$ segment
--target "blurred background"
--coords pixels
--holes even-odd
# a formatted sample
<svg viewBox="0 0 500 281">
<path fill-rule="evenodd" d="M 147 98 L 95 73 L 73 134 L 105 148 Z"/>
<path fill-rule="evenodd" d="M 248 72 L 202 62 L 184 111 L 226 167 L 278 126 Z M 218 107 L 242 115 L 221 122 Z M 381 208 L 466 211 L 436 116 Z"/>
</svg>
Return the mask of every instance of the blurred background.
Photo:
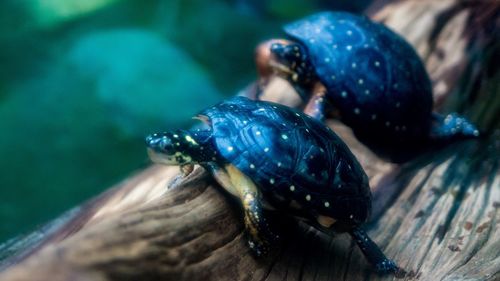
<svg viewBox="0 0 500 281">
<path fill-rule="evenodd" d="M 88 199 L 148 164 L 142 137 L 151 132 L 190 126 L 191 116 L 203 108 L 235 93 L 255 78 L 253 55 L 254 48 L 259 41 L 282 35 L 280 28 L 282 24 L 320 10 L 330 9 L 360 12 L 369 4 L 369 0 L 210 0 L 8 0 L 1 0 L 0 8 L 0 242 L 29 231 Z"/>
</svg>

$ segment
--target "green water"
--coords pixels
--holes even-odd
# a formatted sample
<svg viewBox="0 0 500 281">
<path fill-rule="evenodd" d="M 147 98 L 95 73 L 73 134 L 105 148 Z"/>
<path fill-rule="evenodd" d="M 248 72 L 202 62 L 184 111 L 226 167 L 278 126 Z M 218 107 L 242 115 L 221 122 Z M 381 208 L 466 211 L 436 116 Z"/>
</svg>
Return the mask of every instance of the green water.
<svg viewBox="0 0 500 281">
<path fill-rule="evenodd" d="M 330 6 L 329 1 L 283 0 L 263 1 L 181 0 L 148 1 L 95 0 L 8 0 L 0 2 L 0 182 L 0 242 L 33 229 L 89 198 L 148 164 L 142 138 L 149 132 L 176 127 L 190 126 L 190 116 L 204 107 L 231 95 L 254 79 L 253 48 L 259 41 L 280 34 L 280 26 L 285 22 Z M 359 11 L 362 1 L 333 1 L 336 6 Z"/>
</svg>

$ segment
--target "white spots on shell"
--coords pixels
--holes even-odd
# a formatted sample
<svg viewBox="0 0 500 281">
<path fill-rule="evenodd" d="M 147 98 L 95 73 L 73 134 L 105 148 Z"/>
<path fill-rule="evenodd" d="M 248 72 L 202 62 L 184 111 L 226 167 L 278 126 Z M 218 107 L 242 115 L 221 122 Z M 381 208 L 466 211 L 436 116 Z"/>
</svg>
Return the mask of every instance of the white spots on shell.
<svg viewBox="0 0 500 281">
<path fill-rule="evenodd" d="M 321 29 L 319 27 L 315 29 L 315 31 L 317 34 L 321 33 Z"/>
<path fill-rule="evenodd" d="M 244 120 L 243 123 L 245 125 L 249 122 L 246 120 Z"/>
<path fill-rule="evenodd" d="M 352 46 L 351 45 L 347 45 L 346 48 L 349 52 L 350 51 L 352 50 Z"/>
<path fill-rule="evenodd" d="M 399 86 L 398 83 L 394 83 L 396 84 L 393 84 L 393 88 L 396 89 L 398 89 Z"/>
<path fill-rule="evenodd" d="M 342 97 L 345 98 L 347 97 L 347 92 L 346 91 L 342 91 L 341 94 Z"/>
<path fill-rule="evenodd" d="M 327 200 L 324 204 L 324 206 L 328 208 L 329 206 L 330 208 L 330 204 Z"/>
<path fill-rule="evenodd" d="M 327 56 L 324 60 L 325 63 L 329 63 L 330 62 L 330 58 L 328 57 Z"/>
<path fill-rule="evenodd" d="M 325 152 L 323 148 L 321 148 L 319 149 L 321 153 L 324 153 Z"/>
<path fill-rule="evenodd" d="M 334 75 L 332 75 L 331 78 L 332 80 L 336 80 L 336 76 Z"/>
<path fill-rule="evenodd" d="M 268 152 L 269 151 L 269 147 L 265 147 L 267 148 L 264 148 L 264 152 Z"/>
<path fill-rule="evenodd" d="M 300 114 L 296 112 L 295 115 L 299 117 L 300 117 Z"/>
<path fill-rule="evenodd" d="M 370 46 L 368 44 L 364 44 L 363 46 L 364 48 L 368 48 Z"/>
<path fill-rule="evenodd" d="M 366 95 L 369 95 L 370 94 L 370 90 L 368 89 L 366 89 L 365 92 Z"/>
<path fill-rule="evenodd" d="M 282 139 L 287 140 L 288 138 L 289 137 L 285 134 L 283 134 L 281 135 Z"/>
<path fill-rule="evenodd" d="M 272 106 L 273 109 L 277 109 L 277 106 Z"/>
<path fill-rule="evenodd" d="M 351 66 L 354 70 L 357 66 L 357 65 L 354 61 L 354 64 L 353 62 Z"/>
<path fill-rule="evenodd" d="M 355 108 L 354 111 L 355 114 L 359 115 L 360 113 L 360 109 L 359 108 Z"/>
<path fill-rule="evenodd" d="M 305 197 L 306 200 L 309 201 L 311 200 L 311 195 L 307 194 Z"/>
<path fill-rule="evenodd" d="M 353 219 L 353 214 L 352 214 L 348 217 L 351 219 Z"/>
<path fill-rule="evenodd" d="M 309 39 L 309 42 L 312 43 L 310 44 L 315 43 L 315 39 L 314 38 L 310 38 L 312 39 Z"/>
<path fill-rule="evenodd" d="M 335 29 L 335 25 L 331 25 L 330 24 L 329 29 L 334 30 Z"/>
<path fill-rule="evenodd" d="M 282 163 L 280 162 L 278 162 L 277 165 L 279 167 L 281 167 Z"/>
<path fill-rule="evenodd" d="M 352 36 L 352 31 L 351 30 L 347 30 L 346 34 L 349 36 Z"/>
<path fill-rule="evenodd" d="M 180 137 L 176 134 L 173 134 L 174 139 L 175 138 L 176 138 Z"/>
<path fill-rule="evenodd" d="M 363 79 L 359 79 L 358 82 L 359 86 L 360 85 L 364 84 L 364 80 Z"/>
<path fill-rule="evenodd" d="M 308 128 L 304 129 L 307 130 L 305 131 L 309 133 L 310 132 Z"/>
<path fill-rule="evenodd" d="M 255 165 L 251 163 L 250 166 L 249 164 L 250 169 L 255 169 Z"/>
<path fill-rule="evenodd" d="M 212 157 L 212 161 L 216 161 L 216 157 Z"/>
<path fill-rule="evenodd" d="M 295 191 L 295 187 L 296 186 L 292 185 L 289 187 L 290 191 L 293 191 L 291 192 Z"/>
<path fill-rule="evenodd" d="M 335 49 L 339 48 L 338 47 L 337 43 L 336 45 L 335 43 L 332 47 Z"/>
<path fill-rule="evenodd" d="M 258 136 L 262 135 L 261 134 L 261 132 L 260 131 L 256 131 L 255 135 L 256 134 Z"/>
<path fill-rule="evenodd" d="M 259 112 L 260 111 L 265 111 L 265 108 L 259 108 L 257 111 Z"/>
<path fill-rule="evenodd" d="M 178 142 L 175 143 L 176 146 L 180 146 L 180 143 Z"/>
<path fill-rule="evenodd" d="M 377 68 L 378 67 L 380 66 L 380 62 L 379 61 L 375 61 L 374 64 Z"/>
<path fill-rule="evenodd" d="M 272 177 L 269 181 L 270 184 L 274 184 L 275 183 L 275 179 L 273 178 Z"/>
<path fill-rule="evenodd" d="M 227 149 L 229 152 L 233 151 L 234 149 L 234 147 L 232 146 L 228 146 Z"/>
</svg>

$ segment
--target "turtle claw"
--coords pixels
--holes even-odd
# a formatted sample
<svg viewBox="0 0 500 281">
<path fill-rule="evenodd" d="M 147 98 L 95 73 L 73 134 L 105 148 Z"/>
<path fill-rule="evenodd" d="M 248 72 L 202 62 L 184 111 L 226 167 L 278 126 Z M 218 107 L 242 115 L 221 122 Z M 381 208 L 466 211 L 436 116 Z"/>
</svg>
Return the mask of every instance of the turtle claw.
<svg viewBox="0 0 500 281">
<path fill-rule="evenodd" d="M 395 262 L 389 259 L 386 259 L 381 262 L 375 265 L 375 269 L 378 274 L 380 275 L 384 275 L 392 273 L 396 273 L 400 271 L 400 269 Z"/>
<path fill-rule="evenodd" d="M 263 241 L 259 241 L 259 242 L 253 239 L 248 239 L 248 245 L 253 254 L 257 257 L 263 257 L 268 255 L 270 247 L 269 243 Z"/>
</svg>

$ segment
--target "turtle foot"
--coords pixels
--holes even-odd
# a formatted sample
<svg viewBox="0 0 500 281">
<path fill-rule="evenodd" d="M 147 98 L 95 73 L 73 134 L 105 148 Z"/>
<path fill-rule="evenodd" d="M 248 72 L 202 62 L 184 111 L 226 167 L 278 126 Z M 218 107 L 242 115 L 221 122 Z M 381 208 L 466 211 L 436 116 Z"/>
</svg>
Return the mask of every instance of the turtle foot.
<svg viewBox="0 0 500 281">
<path fill-rule="evenodd" d="M 386 259 L 382 261 L 375 265 L 375 269 L 378 274 L 383 275 L 394 273 L 396 273 L 400 271 L 400 269 L 395 262 L 389 259 Z"/>
<path fill-rule="evenodd" d="M 448 139 L 455 138 L 475 138 L 480 135 L 479 131 L 474 124 L 465 118 L 455 113 L 452 113 L 445 116 L 434 114 L 433 117 L 435 121 L 431 133 L 431 138 L 438 140 Z"/>
</svg>

